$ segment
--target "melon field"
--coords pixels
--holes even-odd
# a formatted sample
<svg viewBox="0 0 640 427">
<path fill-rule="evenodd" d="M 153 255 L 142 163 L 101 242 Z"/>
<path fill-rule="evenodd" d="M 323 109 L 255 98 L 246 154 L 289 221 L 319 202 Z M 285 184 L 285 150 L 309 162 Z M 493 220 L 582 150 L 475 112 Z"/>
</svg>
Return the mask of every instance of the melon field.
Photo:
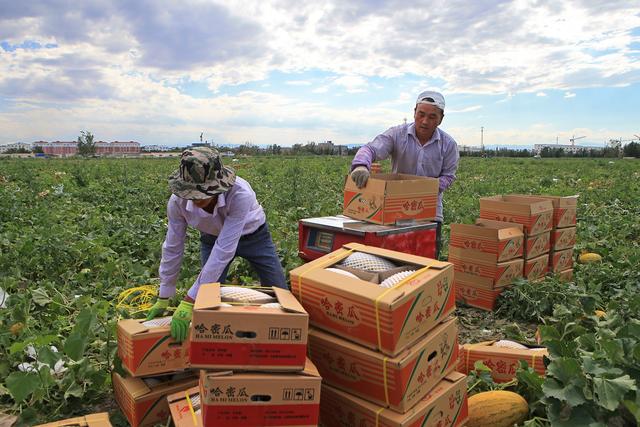
<svg viewBox="0 0 640 427">
<path fill-rule="evenodd" d="M 111 412 L 113 425 L 127 425 L 113 400 L 110 371 L 121 369 L 116 356 L 115 325 L 120 319 L 145 315 L 134 302 L 118 300 L 126 289 L 156 283 L 160 251 L 166 229 L 167 176 L 178 166 L 177 158 L 145 158 L 141 159 L 0 159 L 0 342 L 0 415 L 18 416 L 18 425 L 30 425 L 101 411 Z M 480 366 L 469 376 L 469 394 L 495 389 L 516 391 L 527 400 L 530 409 L 525 426 L 634 426 L 640 421 L 640 174 L 638 160 L 461 158 L 457 180 L 445 195 L 444 251 L 440 258 L 447 259 L 448 222 L 472 223 L 479 214 L 479 197 L 513 193 L 579 195 L 576 256 L 585 251 L 600 254 L 602 261 L 576 265 L 572 282 L 562 283 L 553 275 L 538 283 L 520 282 L 502 294 L 497 311 L 490 313 L 459 305 L 458 312 L 461 344 L 503 338 L 533 343 L 536 331 L 549 352 L 545 377 L 540 377 L 522 363 L 515 380 L 505 384 L 494 384 L 485 366 Z M 256 157 L 225 161 L 252 185 L 265 212 L 285 272 L 303 263 L 298 257 L 298 219 L 341 214 L 343 181 L 351 158 L 318 156 L 314 157 Z M 199 242 L 197 232 L 190 230 L 174 305 L 182 298 L 199 272 Z M 256 281 L 246 263 L 235 261 L 230 271 L 230 281 L 243 284 Z"/>
</svg>

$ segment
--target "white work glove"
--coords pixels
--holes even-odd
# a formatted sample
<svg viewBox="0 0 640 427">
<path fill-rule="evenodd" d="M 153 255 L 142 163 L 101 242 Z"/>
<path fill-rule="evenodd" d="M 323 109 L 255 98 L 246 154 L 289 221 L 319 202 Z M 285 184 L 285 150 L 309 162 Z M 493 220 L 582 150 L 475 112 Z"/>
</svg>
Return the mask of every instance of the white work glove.
<svg viewBox="0 0 640 427">
<path fill-rule="evenodd" d="M 366 184 L 368 180 L 370 173 L 368 169 L 364 166 L 357 166 L 351 173 L 351 178 L 355 183 L 358 188 L 363 188 Z"/>
</svg>

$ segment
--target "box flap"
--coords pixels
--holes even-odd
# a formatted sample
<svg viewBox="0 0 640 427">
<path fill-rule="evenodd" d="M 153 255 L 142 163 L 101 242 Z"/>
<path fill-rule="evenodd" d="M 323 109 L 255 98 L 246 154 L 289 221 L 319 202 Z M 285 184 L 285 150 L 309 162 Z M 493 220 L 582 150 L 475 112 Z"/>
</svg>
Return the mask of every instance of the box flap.
<svg viewBox="0 0 640 427">
<path fill-rule="evenodd" d="M 464 285 L 478 288 L 482 289 L 491 290 L 503 288 L 510 285 L 495 285 L 494 279 L 486 277 L 474 275 L 457 271 L 454 271 L 454 282 Z"/>
<path fill-rule="evenodd" d="M 498 230 L 509 229 L 515 228 L 519 230 L 521 235 L 524 235 L 524 228 L 523 224 L 486 219 L 481 218 L 477 218 L 474 224 L 484 227 Z"/>
<path fill-rule="evenodd" d="M 346 175 L 345 180 L 345 185 L 343 189 L 358 193 L 362 193 L 363 192 L 379 194 L 383 195 L 385 193 L 386 185 L 384 178 L 385 174 L 376 174 L 377 177 L 368 179 L 366 185 L 362 188 L 358 188 L 353 180 L 350 175 Z"/>
<path fill-rule="evenodd" d="M 306 312 L 300 303 L 290 291 L 277 287 L 273 287 L 274 292 L 278 301 L 281 305 L 283 309 L 296 313 L 307 314 Z"/>
<path fill-rule="evenodd" d="M 117 372 L 114 372 L 113 378 L 115 382 L 119 382 L 131 396 L 135 399 L 146 395 L 151 392 L 151 388 L 147 386 L 145 382 L 141 378 L 137 377 L 124 377 L 120 376 Z"/>
<path fill-rule="evenodd" d="M 64 420 L 43 424 L 36 425 L 33 427 L 67 427 L 65 426 L 74 427 L 113 427 L 110 422 L 108 413 L 104 412 L 105 413 L 97 413 L 79 417 L 71 418 Z"/>
<path fill-rule="evenodd" d="M 399 193 L 404 195 L 419 194 L 436 194 L 439 190 L 439 180 L 436 178 L 403 174 L 390 174 L 386 180 L 386 190 L 385 194 L 390 195 L 397 194 Z"/>
<path fill-rule="evenodd" d="M 194 305 L 194 310 L 201 310 L 214 309 L 220 306 L 221 302 L 220 291 L 220 283 L 209 283 L 201 285 L 198 291 Z"/>
<path fill-rule="evenodd" d="M 449 247 L 449 258 L 454 258 L 460 259 L 464 261 L 472 261 L 476 260 L 480 262 L 494 264 L 503 264 L 498 262 L 498 258 L 497 254 L 491 253 L 482 252 L 477 250 L 470 249 L 466 249 L 455 247 Z M 506 263 L 511 261 L 505 261 Z"/>
<path fill-rule="evenodd" d="M 533 195 L 519 194 L 514 195 L 517 196 L 533 198 L 549 200 L 551 201 L 554 208 L 569 208 L 577 206 L 577 200 L 580 195 L 562 196 L 540 195 L 531 194 Z"/>
<path fill-rule="evenodd" d="M 142 319 L 123 319 L 118 322 L 118 328 L 122 329 L 126 333 L 130 335 L 136 335 L 142 333 L 148 332 L 151 328 L 147 327 L 142 324 L 145 321 Z M 167 326 L 163 328 L 168 328 Z"/>
<path fill-rule="evenodd" d="M 198 386 L 187 389 L 187 390 L 174 393 L 168 395 L 167 398 L 169 404 L 185 399 L 186 394 L 191 395 L 189 396 L 194 395 L 199 393 L 199 386 Z"/>
</svg>

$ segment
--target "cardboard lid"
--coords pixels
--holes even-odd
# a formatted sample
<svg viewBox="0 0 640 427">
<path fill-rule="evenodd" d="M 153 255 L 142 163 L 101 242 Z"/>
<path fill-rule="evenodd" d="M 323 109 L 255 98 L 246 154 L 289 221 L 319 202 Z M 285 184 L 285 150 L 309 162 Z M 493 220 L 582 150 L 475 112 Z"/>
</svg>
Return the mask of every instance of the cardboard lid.
<svg viewBox="0 0 640 427">
<path fill-rule="evenodd" d="M 188 383 L 197 382 L 197 375 L 195 371 L 182 371 L 171 374 L 167 374 L 151 377 L 144 377 L 147 378 L 153 378 L 164 379 L 177 374 L 184 374 L 187 376 L 180 376 L 174 379 L 164 380 L 159 384 L 149 387 L 141 377 L 123 377 L 114 371 L 112 375 L 112 379 L 114 383 L 119 383 L 124 387 L 134 400 L 151 394 L 165 394 L 175 388 L 183 386 Z"/>
<path fill-rule="evenodd" d="M 170 326 L 163 326 L 152 328 L 143 325 L 144 319 L 123 319 L 118 322 L 118 328 L 122 330 L 126 333 L 130 335 L 135 335 L 148 332 L 152 329 L 163 329 L 168 330 Z"/>
<path fill-rule="evenodd" d="M 277 287 L 273 287 L 274 292 L 278 301 L 284 310 L 297 313 L 306 314 L 306 311 L 300 303 L 290 291 Z"/>
<path fill-rule="evenodd" d="M 406 174 L 388 173 L 390 174 L 378 174 L 370 175 L 365 187 L 361 189 L 357 187 L 355 183 L 348 174 L 345 179 L 345 187 L 354 191 L 383 194 L 399 193 L 406 194 L 413 194 L 436 193 L 439 191 L 439 180 L 436 178 Z"/>
<path fill-rule="evenodd" d="M 498 230 L 515 228 L 519 230 L 519 231 L 523 233 L 524 228 L 523 224 L 487 219 L 481 218 L 477 218 L 474 224 L 487 228 L 496 229 Z"/>
<path fill-rule="evenodd" d="M 523 226 L 519 224 L 519 228 L 511 223 L 496 221 L 492 221 L 499 224 L 492 224 L 476 221 L 476 224 L 450 224 L 452 234 L 457 234 L 457 233 L 483 237 L 496 240 L 505 240 L 525 236 L 522 230 Z"/>
<path fill-rule="evenodd" d="M 528 214 L 536 214 L 553 210 L 553 205 L 550 200 L 535 198 L 528 196 L 506 195 L 497 195 L 495 196 L 484 197 L 480 198 L 480 208 L 495 209 L 507 208 L 511 211 Z"/>
<path fill-rule="evenodd" d="M 243 379 L 264 379 L 268 381 L 276 381 L 280 378 L 303 377 L 320 378 L 320 375 L 317 369 L 311 360 L 306 356 L 304 370 L 292 372 L 270 371 L 266 370 L 258 372 L 256 371 L 235 371 L 231 370 L 217 371 L 200 370 L 200 375 L 201 379 L 208 377 L 235 377 Z M 268 373 L 268 377 L 264 375 Z"/>
<path fill-rule="evenodd" d="M 45 424 L 37 425 L 33 427 L 59 427 L 70 426 L 74 427 L 78 426 L 83 427 L 113 427 L 109 420 L 109 414 L 105 412 L 101 413 L 97 413 L 88 415 Z"/>
<path fill-rule="evenodd" d="M 566 208 L 576 207 L 579 195 L 563 196 L 540 195 L 536 195 L 516 194 L 516 196 L 523 197 L 550 200 L 555 208 L 561 207 Z"/>
<path fill-rule="evenodd" d="M 151 389 L 141 378 L 137 377 L 129 377 L 131 376 L 123 377 L 114 371 L 112 375 L 113 381 L 115 383 L 120 383 L 128 392 L 134 399 L 144 396 L 150 393 Z"/>
</svg>

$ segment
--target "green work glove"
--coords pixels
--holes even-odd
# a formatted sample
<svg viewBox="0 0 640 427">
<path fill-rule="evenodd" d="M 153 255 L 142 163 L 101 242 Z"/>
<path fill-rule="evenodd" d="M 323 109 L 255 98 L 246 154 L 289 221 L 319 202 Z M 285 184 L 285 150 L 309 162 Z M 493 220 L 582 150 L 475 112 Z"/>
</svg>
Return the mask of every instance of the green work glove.
<svg viewBox="0 0 640 427">
<path fill-rule="evenodd" d="M 370 173 L 366 166 L 357 166 L 351 173 L 351 177 L 354 182 L 358 188 L 363 188 L 366 184 L 368 180 Z"/>
<path fill-rule="evenodd" d="M 148 314 L 146 320 L 151 320 L 157 317 L 162 315 L 168 307 L 168 298 L 158 298 L 151 308 L 149 309 Z"/>
<path fill-rule="evenodd" d="M 193 303 L 182 300 L 173 315 L 171 323 L 171 335 L 177 342 L 181 342 L 186 339 L 191 319 L 192 319 Z"/>
</svg>

